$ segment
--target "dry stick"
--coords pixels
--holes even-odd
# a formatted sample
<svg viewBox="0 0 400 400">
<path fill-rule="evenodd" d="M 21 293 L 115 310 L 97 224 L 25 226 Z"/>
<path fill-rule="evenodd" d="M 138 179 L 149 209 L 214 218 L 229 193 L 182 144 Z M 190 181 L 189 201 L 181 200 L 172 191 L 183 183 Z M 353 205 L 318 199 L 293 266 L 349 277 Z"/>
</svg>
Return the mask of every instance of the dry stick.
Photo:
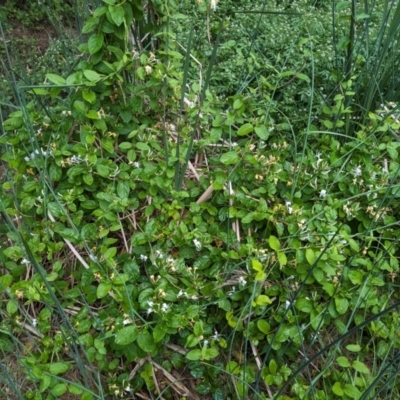
<svg viewBox="0 0 400 400">
<path fill-rule="evenodd" d="M 192 171 L 195 177 L 199 182 L 200 178 L 200 177 L 197 172 L 195 168 L 191 162 L 189 160 L 188 165 L 189 169 Z"/>
<path fill-rule="evenodd" d="M 158 396 L 157 398 L 160 398 L 162 400 L 166 400 L 161 396 L 161 392 L 157 381 L 157 377 L 155 375 L 154 366 L 152 361 L 148 356 L 148 361 L 149 361 L 153 368 L 153 371 L 152 376 Z"/>
<path fill-rule="evenodd" d="M 185 397 L 189 396 L 190 392 L 180 381 L 161 366 L 152 360 L 151 362 L 155 368 L 161 370 L 163 373 L 166 379 L 171 382 L 171 384 L 178 393 L 180 396 L 184 396 Z"/>
<path fill-rule="evenodd" d="M 136 373 L 143 365 L 147 360 L 147 358 L 144 358 L 139 360 L 134 368 L 131 372 L 128 378 L 128 381 L 132 380 L 134 377 Z"/>
<path fill-rule="evenodd" d="M 151 196 L 148 196 L 147 195 L 146 200 L 149 206 L 150 204 L 151 206 L 152 201 L 152 197 Z M 149 222 L 150 218 L 150 214 L 147 218 L 147 222 Z"/>
<path fill-rule="evenodd" d="M 123 228 L 121 224 L 121 231 L 125 247 L 128 254 L 130 253 L 129 250 L 129 246 L 127 242 L 125 233 Z M 118 213 L 118 218 L 121 219 L 119 215 Z"/>
<path fill-rule="evenodd" d="M 250 341 L 251 346 L 253 354 L 255 358 L 256 363 L 259 370 L 261 371 L 262 367 L 262 363 L 258 354 L 258 352 L 254 344 Z M 265 384 L 269 397 L 272 398 L 272 393 L 268 385 L 265 382 Z"/>
<path fill-rule="evenodd" d="M 64 241 L 76 257 L 86 269 L 90 269 L 89 265 L 86 262 L 81 256 L 69 240 L 63 238 Z M 55 220 L 50 211 L 48 209 L 48 217 L 54 224 Z M 108 293 L 111 297 L 115 299 L 115 297 L 113 291 L 110 290 Z"/>
<path fill-rule="evenodd" d="M 236 235 L 238 241 L 239 243 L 241 238 L 240 236 L 240 232 L 238 219 L 236 219 L 232 224 L 232 228 Z M 233 192 L 231 181 L 228 182 L 228 183 L 230 199 L 229 200 L 229 206 L 232 207 L 233 207 L 233 200 L 232 198 L 235 193 Z"/>
<path fill-rule="evenodd" d="M 63 238 L 64 241 L 77 258 L 86 269 L 89 269 L 89 265 L 86 262 L 81 256 L 69 240 Z M 54 224 L 55 220 L 50 211 L 48 209 L 48 216 L 52 223 L 53 222 Z"/>
</svg>

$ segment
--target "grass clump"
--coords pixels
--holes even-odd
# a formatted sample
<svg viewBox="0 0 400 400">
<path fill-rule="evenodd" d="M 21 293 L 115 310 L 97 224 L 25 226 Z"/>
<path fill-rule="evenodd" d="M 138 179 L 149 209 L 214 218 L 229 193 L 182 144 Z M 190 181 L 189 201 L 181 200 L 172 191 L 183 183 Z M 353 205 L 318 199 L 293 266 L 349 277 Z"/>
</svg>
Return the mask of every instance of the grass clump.
<svg viewBox="0 0 400 400">
<path fill-rule="evenodd" d="M 85 21 L 79 57 L 69 59 L 66 73 L 49 70 L 42 81 L 12 80 L 14 109 L 4 118 L 1 142 L 4 167 L 0 201 L 1 212 L 0 285 L 1 300 L 0 348 L 4 356 L 0 386 L 3 395 L 31 399 L 77 398 L 82 399 L 142 398 L 361 399 L 397 396 L 396 371 L 398 316 L 398 223 L 399 207 L 398 106 L 386 100 L 358 115 L 360 104 L 346 104 L 349 96 L 357 100 L 358 64 L 349 70 L 347 54 L 336 47 L 346 73 L 341 76 L 325 57 L 332 51 L 317 40 L 317 31 L 328 35 L 328 24 L 301 37 L 306 19 L 317 11 L 305 2 L 294 2 L 289 9 L 279 6 L 266 10 L 265 20 L 290 21 L 299 35 L 286 53 L 285 46 L 270 58 L 266 69 L 261 62 L 272 36 L 258 37 L 251 13 L 237 13 L 227 22 L 245 27 L 254 39 L 247 48 L 209 3 L 176 5 L 107 0 L 97 5 Z M 224 87 L 224 55 L 241 51 L 243 56 Z M 188 28 L 189 15 L 195 21 L 207 20 L 200 32 Z M 321 105 L 317 86 L 331 93 Z M 351 25 L 341 25 L 343 35 Z M 369 89 L 360 85 L 361 94 Z"/>
</svg>

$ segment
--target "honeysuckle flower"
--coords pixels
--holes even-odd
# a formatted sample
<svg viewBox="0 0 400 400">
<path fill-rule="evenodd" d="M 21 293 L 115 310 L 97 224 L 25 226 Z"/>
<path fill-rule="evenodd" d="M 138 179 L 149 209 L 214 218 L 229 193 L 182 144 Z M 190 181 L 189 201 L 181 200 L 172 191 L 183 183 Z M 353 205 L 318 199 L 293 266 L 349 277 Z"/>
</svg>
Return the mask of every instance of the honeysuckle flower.
<svg viewBox="0 0 400 400">
<path fill-rule="evenodd" d="M 291 202 L 289 201 L 285 201 L 285 204 L 289 214 L 292 214 L 293 213 L 293 209 L 291 205 Z"/>
<path fill-rule="evenodd" d="M 247 282 L 242 275 L 240 278 L 239 276 L 238 282 L 240 286 L 243 286 L 247 284 Z"/>
<path fill-rule="evenodd" d="M 145 255 L 141 254 L 140 257 L 141 260 L 143 261 L 147 261 L 148 257 Z"/>
<path fill-rule="evenodd" d="M 21 264 L 28 265 L 30 265 L 30 261 L 25 258 L 23 258 L 23 261 L 22 259 Z"/>
<path fill-rule="evenodd" d="M 212 336 L 211 337 L 212 340 L 218 340 L 220 337 L 220 335 L 216 329 L 214 332 L 214 335 Z"/>
<path fill-rule="evenodd" d="M 356 177 L 361 175 L 362 174 L 362 170 L 360 165 L 359 165 L 355 167 L 353 172 L 353 176 Z"/>
<path fill-rule="evenodd" d="M 183 296 L 186 297 L 188 296 L 186 292 L 182 290 L 180 290 L 177 296 L 178 298 Z"/>
<path fill-rule="evenodd" d="M 196 248 L 196 250 L 200 250 L 202 247 L 202 245 L 200 241 L 196 239 L 194 239 L 193 242 Z"/>
<path fill-rule="evenodd" d="M 163 312 L 167 312 L 169 308 L 169 305 L 165 303 L 163 303 L 161 307 L 161 309 Z"/>
<path fill-rule="evenodd" d="M 327 194 L 326 190 L 322 189 L 320 192 L 319 197 L 324 198 L 325 198 Z"/>
<path fill-rule="evenodd" d="M 210 5 L 212 10 L 215 11 L 216 11 L 217 7 L 218 0 L 211 0 Z"/>
<path fill-rule="evenodd" d="M 151 74 L 153 70 L 151 66 L 147 65 L 146 64 L 145 69 L 147 75 Z"/>
</svg>

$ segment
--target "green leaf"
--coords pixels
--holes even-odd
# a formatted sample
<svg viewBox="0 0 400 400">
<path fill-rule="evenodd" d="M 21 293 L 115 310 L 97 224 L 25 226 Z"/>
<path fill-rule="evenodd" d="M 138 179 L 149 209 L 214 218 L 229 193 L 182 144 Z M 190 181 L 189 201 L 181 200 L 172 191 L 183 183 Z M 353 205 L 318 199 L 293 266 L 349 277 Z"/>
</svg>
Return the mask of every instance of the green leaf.
<svg viewBox="0 0 400 400">
<path fill-rule="evenodd" d="M 254 129 L 256 134 L 260 139 L 264 140 L 268 139 L 269 135 L 269 133 L 268 129 L 264 126 L 258 126 L 260 127 L 255 127 L 255 129 Z"/>
<path fill-rule="evenodd" d="M 92 17 L 88 18 L 84 25 L 82 29 L 82 33 L 85 34 L 92 32 L 99 23 L 101 21 L 97 18 Z"/>
<path fill-rule="evenodd" d="M 138 335 L 137 342 L 140 348 L 144 351 L 148 353 L 155 353 L 157 349 L 152 335 L 148 332 L 144 332 Z"/>
<path fill-rule="evenodd" d="M 238 163 L 240 160 L 238 153 L 235 151 L 231 151 L 222 155 L 220 159 L 221 163 L 225 165 L 229 165 Z"/>
<path fill-rule="evenodd" d="M 94 34 L 92 35 L 91 35 L 88 41 L 88 49 L 90 54 L 94 54 L 99 51 L 102 47 L 104 42 L 104 39 L 103 34 Z"/>
<path fill-rule="evenodd" d="M 148 144 L 143 142 L 138 142 L 137 144 L 136 142 L 136 147 L 140 150 L 148 151 L 151 150 Z"/>
<path fill-rule="evenodd" d="M 51 391 L 51 394 L 57 398 L 57 397 L 61 396 L 66 393 L 67 389 L 67 385 L 64 383 L 59 383 L 54 386 Z"/>
<path fill-rule="evenodd" d="M 275 360 L 273 359 L 271 359 L 268 366 L 269 370 L 272 375 L 276 375 L 278 368 L 278 366 Z"/>
<path fill-rule="evenodd" d="M 197 349 L 189 351 L 186 355 L 186 357 L 188 360 L 195 361 L 200 360 L 202 357 L 202 351 L 198 349 Z"/>
<path fill-rule="evenodd" d="M 98 287 L 97 290 L 97 298 L 99 299 L 104 297 L 108 294 L 111 289 L 111 283 L 107 282 L 101 282 Z"/>
<path fill-rule="evenodd" d="M 299 310 L 306 313 L 310 313 L 311 312 L 313 308 L 313 304 L 311 300 L 304 298 L 298 298 L 295 303 L 295 307 Z"/>
<path fill-rule="evenodd" d="M 70 366 L 66 363 L 56 362 L 57 363 L 53 363 L 49 364 L 49 372 L 54 375 L 57 375 L 62 374 L 69 370 Z"/>
<path fill-rule="evenodd" d="M 137 339 L 138 335 L 138 329 L 135 325 L 131 325 L 121 329 L 116 335 L 115 339 L 115 343 L 119 345 L 127 345 L 133 342 Z"/>
<path fill-rule="evenodd" d="M 48 91 L 42 88 L 33 88 L 32 91 L 34 94 L 39 95 L 48 95 L 49 93 Z"/>
<path fill-rule="evenodd" d="M 99 117 L 98 113 L 94 110 L 89 110 L 89 112 L 85 114 L 86 117 L 90 119 L 96 120 L 100 118 Z"/>
<path fill-rule="evenodd" d="M 120 198 L 127 198 L 129 195 L 130 191 L 130 187 L 128 182 L 126 181 L 119 181 L 117 185 L 117 193 Z"/>
<path fill-rule="evenodd" d="M 83 99 L 91 104 L 93 104 L 94 103 L 96 99 L 96 95 L 95 94 L 93 91 L 87 90 L 89 91 L 83 91 L 82 94 Z"/>
<path fill-rule="evenodd" d="M 350 344 L 346 346 L 346 348 L 347 350 L 352 352 L 356 352 L 356 353 L 361 351 L 361 346 L 357 344 Z"/>
<path fill-rule="evenodd" d="M 119 26 L 124 22 L 124 18 L 125 12 L 123 7 L 121 6 L 116 6 L 110 5 L 108 8 L 108 10 L 110 14 L 112 19 L 117 26 Z"/>
<path fill-rule="evenodd" d="M 0 276 L 0 292 L 5 290 L 5 289 L 9 288 L 13 280 L 13 279 L 12 275 L 8 274 L 6 274 Z M 8 252 L 4 251 L 6 254 L 10 252 Z M 15 248 L 14 246 L 13 249 Z M 8 257 L 11 258 L 13 257 Z M 10 255 L 12 255 L 11 253 Z"/>
<path fill-rule="evenodd" d="M 272 234 L 269 238 L 269 244 L 272 249 L 276 251 L 279 251 L 280 249 L 280 243 L 278 239 L 274 236 Z"/>
<path fill-rule="evenodd" d="M 345 384 L 343 390 L 344 388 L 344 393 L 352 399 L 357 400 L 361 397 L 362 394 L 361 393 L 354 385 L 350 384 Z"/>
<path fill-rule="evenodd" d="M 83 114 L 86 114 L 86 108 L 84 102 L 77 100 L 75 102 L 74 100 L 73 106 L 77 111 Z"/>
<path fill-rule="evenodd" d="M 132 148 L 133 146 L 133 144 L 129 142 L 121 142 L 118 147 L 119 147 L 120 150 L 128 150 Z"/>
<path fill-rule="evenodd" d="M 296 74 L 297 78 L 298 78 L 307 82 L 308 83 L 310 83 L 310 78 L 306 75 L 301 73 L 297 73 L 299 74 Z"/>
<path fill-rule="evenodd" d="M 242 99 L 236 99 L 233 104 L 233 108 L 236 110 L 242 107 L 243 106 L 243 102 Z"/>
<path fill-rule="evenodd" d="M 252 269 L 256 270 L 257 271 L 263 271 L 263 266 L 260 261 L 259 261 L 255 259 L 253 259 L 252 262 Z"/>
<path fill-rule="evenodd" d="M 11 299 L 7 302 L 6 309 L 7 313 L 11 315 L 18 311 L 18 307 L 17 302 Z"/>
<path fill-rule="evenodd" d="M 271 330 L 270 325 L 266 320 L 258 320 L 257 322 L 257 326 L 260 331 L 265 334 L 268 334 L 270 331 Z"/>
<path fill-rule="evenodd" d="M 47 75 L 46 73 L 46 78 L 51 82 L 57 85 L 61 85 L 62 86 L 66 84 L 66 83 L 65 79 L 58 75 L 52 73 L 48 73 Z"/>
<path fill-rule="evenodd" d="M 254 129 L 253 125 L 251 123 L 247 123 L 243 125 L 242 125 L 237 132 L 238 135 L 240 136 L 244 136 L 252 132 Z"/>
<path fill-rule="evenodd" d="M 203 321 L 201 320 L 198 321 L 197 320 L 194 326 L 194 334 L 198 337 L 202 336 L 204 334 L 204 330 Z"/>
<path fill-rule="evenodd" d="M 365 374 L 369 374 L 370 372 L 369 368 L 363 363 L 361 361 L 355 360 L 354 362 L 353 360 L 352 366 L 355 370 L 361 373 Z"/>
<path fill-rule="evenodd" d="M 255 301 L 257 305 L 263 306 L 267 305 L 272 304 L 272 301 L 268 296 L 264 295 L 258 295 Z"/>
<path fill-rule="evenodd" d="M 341 382 L 334 382 L 336 383 L 332 386 L 332 390 L 334 394 L 340 397 L 342 397 L 344 394 L 344 392 L 340 383 Z"/>
<path fill-rule="evenodd" d="M 278 251 L 277 254 L 278 261 L 281 267 L 286 265 L 287 263 L 287 259 L 286 254 L 280 251 Z"/>
<path fill-rule="evenodd" d="M 337 357 L 336 361 L 338 364 L 340 366 L 344 368 L 350 367 L 351 364 L 347 358 L 348 357 L 340 356 L 338 357 Z"/>
<path fill-rule="evenodd" d="M 348 309 L 349 305 L 349 303 L 347 299 L 345 298 L 335 297 L 335 304 L 337 312 L 342 315 L 346 313 Z"/>
<path fill-rule="evenodd" d="M 161 341 L 165 336 L 168 330 L 168 329 L 164 324 L 160 323 L 158 323 L 154 329 L 153 332 L 153 338 L 155 343 L 157 343 Z"/>
<path fill-rule="evenodd" d="M 100 80 L 101 78 L 101 76 L 96 72 L 92 70 L 84 70 L 83 73 L 86 78 L 91 82 L 96 82 Z"/>
<path fill-rule="evenodd" d="M 311 248 L 307 248 L 306 251 L 306 258 L 309 264 L 312 265 L 315 263 L 316 259 L 314 252 Z"/>
<path fill-rule="evenodd" d="M 210 360 L 218 356 L 219 354 L 218 350 L 214 348 L 210 347 L 212 348 L 203 347 L 202 352 L 202 358 L 205 360 Z"/>
</svg>

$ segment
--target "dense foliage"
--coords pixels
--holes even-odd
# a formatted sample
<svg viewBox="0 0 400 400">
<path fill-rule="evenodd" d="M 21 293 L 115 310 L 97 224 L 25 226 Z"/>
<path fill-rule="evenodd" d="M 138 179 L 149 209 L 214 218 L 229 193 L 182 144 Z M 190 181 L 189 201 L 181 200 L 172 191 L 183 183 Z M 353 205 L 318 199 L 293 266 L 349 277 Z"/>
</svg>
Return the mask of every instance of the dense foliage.
<svg viewBox="0 0 400 400">
<path fill-rule="evenodd" d="M 398 109 L 395 94 L 374 96 L 362 77 L 367 58 L 365 43 L 359 37 L 360 53 L 348 53 L 353 25 L 370 19 L 369 41 L 375 40 L 385 25 L 391 26 L 400 6 L 377 8 L 373 16 L 354 8 L 356 2 L 340 2 L 335 10 L 332 35 L 332 8 L 304 1 L 280 3 L 243 2 L 241 11 L 233 0 L 187 2 L 102 0 L 84 22 L 82 42 L 72 54 L 65 74 L 50 68 L 41 82 L 10 84 L 14 89 L 15 110 L 8 109 L 0 140 L 5 168 L 1 190 L 0 307 L 0 347 L 5 359 L 0 380 L 0 393 L 20 399 L 54 399 L 69 395 L 82 399 L 140 398 L 287 399 L 360 399 L 396 397 L 399 341 L 398 246 L 400 207 Z M 371 93 L 368 109 L 358 99 Z M 390 56 L 381 56 L 390 72 Z"/>
</svg>

